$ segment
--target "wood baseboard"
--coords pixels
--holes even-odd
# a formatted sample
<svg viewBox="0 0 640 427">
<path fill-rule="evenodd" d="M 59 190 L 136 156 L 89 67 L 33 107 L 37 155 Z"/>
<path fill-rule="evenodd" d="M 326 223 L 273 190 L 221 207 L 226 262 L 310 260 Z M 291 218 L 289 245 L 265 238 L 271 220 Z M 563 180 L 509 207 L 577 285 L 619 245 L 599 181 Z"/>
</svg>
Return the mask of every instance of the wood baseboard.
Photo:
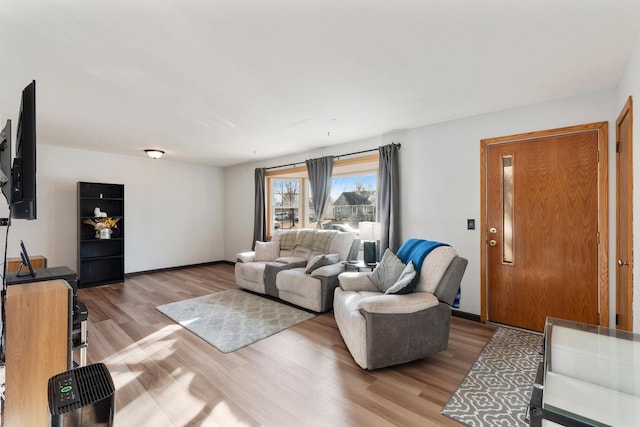
<svg viewBox="0 0 640 427">
<path fill-rule="evenodd" d="M 481 322 L 481 320 L 480 315 L 478 315 L 454 309 L 453 311 L 452 309 L 452 316 L 458 317 L 474 321 Z"/>
<path fill-rule="evenodd" d="M 187 265 L 171 267 L 149 270 L 127 273 L 125 274 L 125 278 L 145 274 L 178 270 L 191 268 L 205 266 L 224 264 L 231 265 L 235 265 L 235 263 L 224 260 L 219 261 L 214 261 Z"/>
</svg>

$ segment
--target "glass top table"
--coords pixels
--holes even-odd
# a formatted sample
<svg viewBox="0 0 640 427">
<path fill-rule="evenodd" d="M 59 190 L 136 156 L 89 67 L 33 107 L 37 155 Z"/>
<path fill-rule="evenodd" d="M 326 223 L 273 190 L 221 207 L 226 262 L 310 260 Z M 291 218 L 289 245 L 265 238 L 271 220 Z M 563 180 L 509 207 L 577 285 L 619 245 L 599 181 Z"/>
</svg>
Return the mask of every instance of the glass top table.
<svg viewBox="0 0 640 427">
<path fill-rule="evenodd" d="M 553 418 L 568 421 L 567 425 L 611 426 L 633 426 L 640 425 L 640 335 L 618 330 L 553 318 L 547 318 L 545 329 L 544 352 L 544 381 L 542 397 L 542 409 Z"/>
</svg>

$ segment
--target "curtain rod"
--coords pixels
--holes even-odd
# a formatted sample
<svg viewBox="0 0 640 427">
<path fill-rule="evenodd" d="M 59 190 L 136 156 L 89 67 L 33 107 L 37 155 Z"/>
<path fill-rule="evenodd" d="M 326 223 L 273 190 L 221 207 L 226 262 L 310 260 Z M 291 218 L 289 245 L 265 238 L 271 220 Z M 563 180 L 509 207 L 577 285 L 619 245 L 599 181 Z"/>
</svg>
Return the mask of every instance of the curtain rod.
<svg viewBox="0 0 640 427">
<path fill-rule="evenodd" d="M 345 157 L 377 151 L 380 149 L 376 148 L 375 149 L 371 149 L 354 152 L 340 155 L 333 156 L 334 159 L 340 159 L 341 157 Z M 299 162 L 270 167 L 266 167 L 265 170 L 277 169 L 287 167 L 295 167 L 299 165 L 303 165 L 307 163 L 303 162 Z M 399 149 L 402 145 L 399 143 L 393 143 L 390 145 L 397 145 Z"/>
</svg>

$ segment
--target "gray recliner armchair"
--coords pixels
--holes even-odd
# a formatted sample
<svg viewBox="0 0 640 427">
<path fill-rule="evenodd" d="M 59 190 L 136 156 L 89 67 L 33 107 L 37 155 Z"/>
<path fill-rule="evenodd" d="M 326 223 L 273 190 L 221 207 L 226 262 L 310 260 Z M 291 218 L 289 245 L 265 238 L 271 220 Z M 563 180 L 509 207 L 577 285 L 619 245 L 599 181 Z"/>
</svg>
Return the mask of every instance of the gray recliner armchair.
<svg viewBox="0 0 640 427">
<path fill-rule="evenodd" d="M 339 275 L 339 286 L 334 293 L 334 314 L 337 325 L 347 347 L 356 363 L 364 369 L 376 369 L 417 360 L 446 349 L 448 345 L 451 312 L 451 308 L 459 288 L 468 260 L 459 256 L 451 246 L 441 246 L 432 250 L 424 259 L 415 291 L 407 294 L 384 295 L 369 278 L 370 273 L 347 272 Z"/>
</svg>

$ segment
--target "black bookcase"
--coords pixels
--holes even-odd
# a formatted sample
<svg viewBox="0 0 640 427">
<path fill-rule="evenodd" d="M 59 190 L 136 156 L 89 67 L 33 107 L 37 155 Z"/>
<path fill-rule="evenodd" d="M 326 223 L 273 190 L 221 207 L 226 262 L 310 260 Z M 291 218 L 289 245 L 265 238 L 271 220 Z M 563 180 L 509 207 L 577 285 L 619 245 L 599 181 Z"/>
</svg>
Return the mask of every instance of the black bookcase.
<svg viewBox="0 0 640 427">
<path fill-rule="evenodd" d="M 124 281 L 124 245 L 125 229 L 124 206 L 124 185 L 86 182 L 78 182 L 77 190 L 78 200 L 78 264 L 79 284 L 81 288 Z M 119 217 L 116 228 L 112 228 L 111 239 L 101 239 L 96 236 L 96 231 L 92 225 L 84 223 L 86 219 L 95 220 L 94 211 L 96 207 L 107 213 L 109 217 Z"/>
</svg>

